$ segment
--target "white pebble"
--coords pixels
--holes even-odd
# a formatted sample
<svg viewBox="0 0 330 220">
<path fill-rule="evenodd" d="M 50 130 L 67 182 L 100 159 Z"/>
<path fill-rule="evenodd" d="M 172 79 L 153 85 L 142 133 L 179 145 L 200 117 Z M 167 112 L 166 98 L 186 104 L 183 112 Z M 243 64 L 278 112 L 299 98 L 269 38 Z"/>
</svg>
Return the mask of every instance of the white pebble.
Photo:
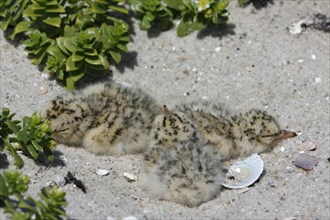
<svg viewBox="0 0 330 220">
<path fill-rule="evenodd" d="M 222 47 L 217 47 L 213 50 L 215 50 L 215 52 L 220 52 L 221 48 Z"/>
<path fill-rule="evenodd" d="M 283 148 L 282 146 L 280 149 L 281 152 L 284 152 L 285 150 L 284 146 Z"/>
<path fill-rule="evenodd" d="M 304 61 L 304 59 L 300 59 L 296 61 L 299 63 L 303 63 Z"/>
<path fill-rule="evenodd" d="M 312 54 L 311 57 L 314 61 L 316 59 L 316 55 L 314 54 Z"/>
<path fill-rule="evenodd" d="M 49 79 L 50 78 L 50 74 L 48 73 L 42 73 L 42 78 L 47 79 Z"/>
<path fill-rule="evenodd" d="M 125 172 L 124 171 L 123 175 L 127 180 L 131 182 L 132 181 L 136 181 L 137 179 L 137 175 L 131 173 Z"/>
<path fill-rule="evenodd" d="M 315 79 L 315 83 L 321 83 L 321 77 L 316 77 Z"/>
<path fill-rule="evenodd" d="M 109 171 L 105 169 L 98 169 L 96 172 L 97 175 L 101 176 L 105 176 L 109 174 Z"/>
<path fill-rule="evenodd" d="M 128 216 L 124 218 L 122 219 L 124 220 L 138 220 L 136 217 L 132 216 Z"/>
<path fill-rule="evenodd" d="M 195 73 L 197 72 L 197 68 L 195 67 L 193 67 L 192 72 L 196 72 Z"/>
</svg>

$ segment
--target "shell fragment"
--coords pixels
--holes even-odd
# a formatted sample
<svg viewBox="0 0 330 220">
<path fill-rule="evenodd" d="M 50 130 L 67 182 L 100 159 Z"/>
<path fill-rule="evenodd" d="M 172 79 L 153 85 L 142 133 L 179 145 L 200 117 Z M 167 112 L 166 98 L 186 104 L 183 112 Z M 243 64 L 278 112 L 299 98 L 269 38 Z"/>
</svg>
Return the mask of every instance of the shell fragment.
<svg viewBox="0 0 330 220">
<path fill-rule="evenodd" d="M 138 180 L 137 179 L 137 175 L 131 173 L 125 172 L 124 171 L 123 176 L 130 182 Z"/>
<path fill-rule="evenodd" d="M 308 171 L 313 169 L 316 164 L 320 161 L 320 159 L 316 157 L 308 155 L 308 154 L 303 153 L 298 155 L 294 162 L 294 165 L 298 167 Z"/>
<path fill-rule="evenodd" d="M 109 174 L 109 171 L 105 169 L 98 169 L 96 172 L 97 175 L 101 176 L 105 176 Z"/>
<path fill-rule="evenodd" d="M 251 185 L 259 178 L 263 171 L 263 165 L 264 165 L 263 161 L 258 154 L 254 154 L 244 160 L 235 162 L 233 165 L 231 165 L 229 169 L 224 182 L 222 185 L 225 187 L 234 189 L 238 189 L 246 187 Z"/>
</svg>

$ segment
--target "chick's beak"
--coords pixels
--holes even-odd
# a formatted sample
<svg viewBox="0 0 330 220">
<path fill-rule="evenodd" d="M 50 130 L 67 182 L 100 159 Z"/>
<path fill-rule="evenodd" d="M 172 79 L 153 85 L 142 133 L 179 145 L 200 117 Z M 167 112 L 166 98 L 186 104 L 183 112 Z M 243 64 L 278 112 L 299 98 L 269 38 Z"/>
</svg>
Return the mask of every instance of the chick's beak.
<svg viewBox="0 0 330 220">
<path fill-rule="evenodd" d="M 282 130 L 281 134 L 277 135 L 274 139 L 273 142 L 277 142 L 285 139 L 291 138 L 296 136 L 298 135 L 294 132 L 285 130 Z"/>
</svg>

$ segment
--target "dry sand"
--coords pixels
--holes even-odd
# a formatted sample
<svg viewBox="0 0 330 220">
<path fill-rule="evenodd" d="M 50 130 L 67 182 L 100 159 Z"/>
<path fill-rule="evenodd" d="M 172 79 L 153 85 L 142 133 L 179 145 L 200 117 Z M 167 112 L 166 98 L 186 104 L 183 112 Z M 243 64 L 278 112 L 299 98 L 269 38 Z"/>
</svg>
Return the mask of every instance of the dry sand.
<svg viewBox="0 0 330 220">
<path fill-rule="evenodd" d="M 311 1 L 278 0 L 259 11 L 250 6 L 239 9 L 235 0 L 229 7 L 231 13 L 228 27 L 224 30 L 211 29 L 182 38 L 176 37 L 175 29 L 159 34 L 153 32 L 149 38 L 147 32 L 140 31 L 135 21 L 133 40 L 129 45 L 129 53 L 125 55 L 123 65 L 113 69 L 113 80 L 140 87 L 170 108 L 180 101 L 209 99 L 223 102 L 233 111 L 242 111 L 252 108 L 264 109 L 279 119 L 283 128 L 300 133 L 297 137 L 281 143 L 273 152 L 261 155 L 265 165 L 265 175 L 245 192 L 223 189 L 216 198 L 196 208 L 189 208 L 174 203 L 149 199 L 137 186 L 135 182 L 128 182 L 123 176 L 124 172 L 137 173 L 142 155 L 131 155 L 119 157 L 109 156 L 96 156 L 84 150 L 58 145 L 58 158 L 53 166 L 38 165 L 28 158 L 24 158 L 26 164 L 21 171 L 30 176 L 29 194 L 35 196 L 40 189 L 59 176 L 65 176 L 69 170 L 82 177 L 87 188 L 86 194 L 72 184 L 63 187 L 69 204 L 66 210 L 70 219 L 120 219 L 130 216 L 140 219 L 199 219 L 203 218 L 222 219 L 330 219 L 330 204 L 329 139 L 329 104 L 330 34 L 318 30 L 308 29 L 300 35 L 293 35 L 288 32 L 287 27 L 305 17 L 320 13 L 330 16 L 330 4 L 328 0 Z M 36 66 L 32 65 L 24 52 L 23 46 L 15 47 L 5 40 L 2 31 L 0 40 L 1 84 L 1 107 L 9 107 L 19 117 L 42 111 L 47 103 L 55 96 L 67 92 L 55 82 L 44 78 Z M 293 162 L 299 153 L 298 145 L 304 141 L 310 141 L 316 144 L 316 151 L 306 152 L 321 159 L 312 171 L 307 172 L 294 166 Z M 95 171 L 100 168 L 111 171 L 108 176 L 98 176 Z M 1 211 L 1 219 L 6 217 Z M 9 157 L 10 165 L 14 161 Z"/>
</svg>

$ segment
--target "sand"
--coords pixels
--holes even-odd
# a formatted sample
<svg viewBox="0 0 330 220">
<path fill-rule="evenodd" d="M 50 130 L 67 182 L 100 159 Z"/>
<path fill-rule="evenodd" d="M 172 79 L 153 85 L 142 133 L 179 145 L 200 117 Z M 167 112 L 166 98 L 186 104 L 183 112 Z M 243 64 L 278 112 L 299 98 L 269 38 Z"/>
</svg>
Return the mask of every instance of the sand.
<svg viewBox="0 0 330 220">
<path fill-rule="evenodd" d="M 82 178 L 87 188 L 86 194 L 71 183 L 60 188 L 66 192 L 66 198 L 69 204 L 66 209 L 69 219 L 122 219 L 128 217 L 142 219 L 199 219 L 203 218 L 220 219 L 330 219 L 330 194 L 329 131 L 330 114 L 329 110 L 330 70 L 330 34 L 310 28 L 299 35 L 289 34 L 288 27 L 293 23 L 318 13 L 330 16 L 330 4 L 328 0 L 311 1 L 275 1 L 267 7 L 257 10 L 251 5 L 245 8 L 239 8 L 234 0 L 229 7 L 230 20 L 226 29 L 217 30 L 213 28 L 194 33 L 184 38 L 178 38 L 174 29 L 161 33 L 149 33 L 139 30 L 137 22 L 133 20 L 134 33 L 128 46 L 129 50 L 120 66 L 112 67 L 112 79 L 118 82 L 142 88 L 161 104 L 166 104 L 170 109 L 177 103 L 188 100 L 214 100 L 222 102 L 232 111 L 238 112 L 253 108 L 262 109 L 277 117 L 283 128 L 297 132 L 298 136 L 283 142 L 270 153 L 261 154 L 265 167 L 265 172 L 258 182 L 246 190 L 233 190 L 223 189 L 216 198 L 195 208 L 190 208 L 174 203 L 149 199 L 146 194 L 137 187 L 136 182 L 130 182 L 123 176 L 124 172 L 137 173 L 142 155 L 112 156 L 96 156 L 83 149 L 73 148 L 59 144 L 57 148 L 57 160 L 52 166 L 39 165 L 24 156 L 25 166 L 20 170 L 31 177 L 28 194 L 36 196 L 40 189 L 68 172 L 74 172 Z M 8 107 L 20 117 L 42 111 L 47 103 L 57 95 L 67 92 L 53 80 L 45 79 L 38 67 L 31 64 L 22 46 L 15 47 L 6 40 L 1 31 L 0 42 L 1 93 L 1 107 Z M 295 166 L 293 162 L 301 151 L 297 147 L 305 141 L 309 141 L 316 144 L 316 150 L 304 153 L 320 158 L 319 163 L 309 172 Z M 100 168 L 109 170 L 108 176 L 100 176 L 95 173 Z M 12 158 L 8 157 L 10 167 L 1 167 L 0 172 L 5 168 L 14 169 Z M 7 217 L 1 212 L 1 219 Z"/>
</svg>

